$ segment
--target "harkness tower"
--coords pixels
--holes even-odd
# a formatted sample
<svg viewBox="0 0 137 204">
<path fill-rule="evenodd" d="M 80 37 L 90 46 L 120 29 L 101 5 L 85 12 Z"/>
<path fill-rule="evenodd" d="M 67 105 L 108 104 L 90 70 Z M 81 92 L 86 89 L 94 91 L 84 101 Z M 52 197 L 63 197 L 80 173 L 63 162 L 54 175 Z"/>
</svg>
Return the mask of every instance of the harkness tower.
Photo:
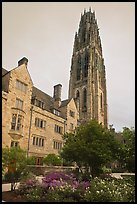
<svg viewBox="0 0 137 204">
<path fill-rule="evenodd" d="M 95 12 L 91 12 L 90 8 L 89 11 L 84 10 L 84 15 L 81 14 L 81 18 L 79 26 L 78 32 L 76 32 L 75 36 L 71 66 L 69 86 L 69 98 L 73 98 L 76 100 L 77 108 L 79 111 L 80 122 L 82 123 L 91 119 L 96 119 L 100 123 L 106 127 L 107 127 L 107 98 L 105 68 L 104 61 L 102 53 L 101 39 L 100 39 L 98 26 L 95 17 Z"/>
</svg>

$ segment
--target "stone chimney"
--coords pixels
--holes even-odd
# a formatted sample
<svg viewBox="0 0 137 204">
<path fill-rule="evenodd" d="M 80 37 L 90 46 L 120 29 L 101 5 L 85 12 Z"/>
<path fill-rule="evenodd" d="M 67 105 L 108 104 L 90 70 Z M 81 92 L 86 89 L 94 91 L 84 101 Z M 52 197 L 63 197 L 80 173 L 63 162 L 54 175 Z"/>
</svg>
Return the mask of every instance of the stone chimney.
<svg viewBox="0 0 137 204">
<path fill-rule="evenodd" d="M 22 59 L 18 61 L 18 66 L 23 65 L 21 64 L 25 64 L 27 68 L 28 60 L 26 57 L 23 57 Z"/>
<path fill-rule="evenodd" d="M 61 104 L 61 93 L 62 85 L 60 84 L 58 84 L 54 86 L 54 96 L 53 94 L 54 102 L 54 106 L 55 108 L 59 108 Z"/>
</svg>

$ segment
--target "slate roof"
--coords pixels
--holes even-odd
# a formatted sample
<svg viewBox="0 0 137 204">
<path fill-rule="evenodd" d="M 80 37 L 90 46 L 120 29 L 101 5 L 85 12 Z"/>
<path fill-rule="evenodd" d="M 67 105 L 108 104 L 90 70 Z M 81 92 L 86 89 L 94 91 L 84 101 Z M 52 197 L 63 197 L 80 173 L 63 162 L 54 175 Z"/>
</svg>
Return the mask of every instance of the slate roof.
<svg viewBox="0 0 137 204">
<path fill-rule="evenodd" d="M 2 75 L 3 77 L 6 73 L 10 72 L 6 70 L 7 69 L 2 68 Z"/>
<path fill-rule="evenodd" d="M 37 99 L 43 102 L 44 102 L 45 106 L 45 109 L 49 111 L 51 111 L 51 109 L 53 105 L 53 98 L 39 89 L 33 86 L 32 91 L 32 97 L 36 97 Z"/>
<path fill-rule="evenodd" d="M 10 73 L 11 72 L 3 68 L 2 69 L 2 91 L 8 92 L 9 80 L 9 76 L 8 78 L 6 74 Z M 5 75 L 6 75 L 6 76 L 5 77 Z"/>
<path fill-rule="evenodd" d="M 67 99 L 61 102 L 61 106 L 59 107 L 64 107 L 65 106 L 69 103 L 71 99 Z"/>
</svg>

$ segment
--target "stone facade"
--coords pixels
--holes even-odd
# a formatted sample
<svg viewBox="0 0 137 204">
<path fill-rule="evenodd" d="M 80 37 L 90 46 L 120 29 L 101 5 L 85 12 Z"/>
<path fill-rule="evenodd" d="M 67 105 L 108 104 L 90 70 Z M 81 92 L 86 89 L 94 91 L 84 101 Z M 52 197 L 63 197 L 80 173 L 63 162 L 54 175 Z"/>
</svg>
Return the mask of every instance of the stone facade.
<svg viewBox="0 0 137 204">
<path fill-rule="evenodd" d="M 105 68 L 104 61 L 102 53 L 101 40 L 99 35 L 99 31 L 95 17 L 95 13 L 90 10 L 88 12 L 84 11 L 84 13 L 81 17 L 78 33 L 76 33 L 74 43 L 72 59 L 70 75 L 69 90 L 69 98 L 73 97 L 76 101 L 79 112 L 80 122 L 84 122 L 93 119 L 95 119 L 101 123 L 107 128 L 107 102 L 106 85 Z"/>
<path fill-rule="evenodd" d="M 89 12 L 85 12 L 81 17 L 78 33 L 76 33 L 75 38 L 73 51 L 69 85 L 69 99 L 61 101 L 61 93 L 62 85 L 58 84 L 54 86 L 54 91 L 53 98 L 34 86 L 27 67 L 28 59 L 24 57 L 18 62 L 18 66 L 10 71 L 2 69 L 2 145 L 3 147 L 19 146 L 27 152 L 27 155 L 31 155 L 37 157 L 37 163 L 39 164 L 42 158 L 46 156 L 47 154 L 52 153 L 58 154 L 62 147 L 64 142 L 62 136 L 64 133 L 73 131 L 79 124 L 92 119 L 96 119 L 106 127 L 107 127 L 107 106 L 106 83 L 104 59 L 103 60 L 101 42 L 99 35 L 99 31 L 94 12 L 92 13 L 89 9 Z"/>
<path fill-rule="evenodd" d="M 3 70 L 2 83 L 3 87 L 2 94 L 2 146 L 4 147 L 19 146 L 27 152 L 27 155 L 31 155 L 37 157 L 38 161 L 37 163 L 40 163 L 40 159 L 50 153 L 58 154 L 62 147 L 64 142 L 62 136 L 65 132 L 69 132 L 74 130 L 77 125 L 78 115 L 77 109 L 73 98 L 69 100 L 61 101 L 61 97 L 61 93 L 58 93 L 58 86 L 61 86 L 56 84 L 57 90 L 56 94 L 60 96 L 60 97 L 56 99 L 55 96 L 52 97 L 33 86 L 33 83 L 29 74 L 27 66 L 26 61 L 21 60 L 22 63 L 19 63 L 18 67 L 15 68 L 8 72 L 4 68 Z M 28 61 L 25 57 L 23 59 Z"/>
</svg>

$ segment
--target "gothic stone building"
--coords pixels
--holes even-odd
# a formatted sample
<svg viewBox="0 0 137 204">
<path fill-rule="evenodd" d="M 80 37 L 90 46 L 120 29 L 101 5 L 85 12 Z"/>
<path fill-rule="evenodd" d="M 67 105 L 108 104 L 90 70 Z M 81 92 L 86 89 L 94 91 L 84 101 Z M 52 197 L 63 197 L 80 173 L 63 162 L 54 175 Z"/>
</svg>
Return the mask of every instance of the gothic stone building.
<svg viewBox="0 0 137 204">
<path fill-rule="evenodd" d="M 2 69 L 2 141 L 3 147 L 7 146 L 9 147 L 18 145 L 25 150 L 26 150 L 28 155 L 32 155 L 36 157 L 39 164 L 41 158 L 50 153 L 58 154 L 63 145 L 62 135 L 66 132 L 73 131 L 78 124 L 78 122 L 83 123 L 92 119 L 98 120 L 103 126 L 107 127 L 107 107 L 106 84 L 104 58 L 103 60 L 101 42 L 99 35 L 99 31 L 95 17 L 95 13 L 90 10 L 88 12 L 84 11 L 84 13 L 81 17 L 78 33 L 76 33 L 75 37 L 70 75 L 69 90 L 69 99 L 61 101 L 61 84 L 54 86 L 54 95 L 51 97 L 34 86 L 27 67 L 28 62 L 27 58 L 23 58 L 18 62 L 18 66 L 10 71 Z"/>
<path fill-rule="evenodd" d="M 35 156 L 39 164 L 41 158 L 50 153 L 58 154 L 61 149 L 63 145 L 63 141 L 62 136 L 65 132 L 69 132 L 75 129 L 76 125 L 77 127 L 78 114 L 75 103 L 73 98 L 61 101 L 61 84 L 54 86 L 54 96 L 52 97 L 43 92 L 34 86 L 27 67 L 28 62 L 27 58 L 23 58 L 18 62 L 18 66 L 10 71 L 2 69 L 2 143 L 3 147 L 10 147 L 19 145 L 22 149 L 26 150 L 28 155 Z"/>
<path fill-rule="evenodd" d="M 84 122 L 93 119 L 95 119 L 100 122 L 103 126 L 107 127 L 107 105 L 106 84 L 105 69 L 104 60 L 102 54 L 101 40 L 99 35 L 99 31 L 95 17 L 95 13 L 90 10 L 88 12 L 84 11 L 84 13 L 81 17 L 78 33 L 75 34 L 75 39 L 74 43 L 72 59 L 70 75 L 69 90 L 69 98 L 73 98 L 76 100 L 77 108 L 79 112 L 80 122 Z"/>
</svg>

